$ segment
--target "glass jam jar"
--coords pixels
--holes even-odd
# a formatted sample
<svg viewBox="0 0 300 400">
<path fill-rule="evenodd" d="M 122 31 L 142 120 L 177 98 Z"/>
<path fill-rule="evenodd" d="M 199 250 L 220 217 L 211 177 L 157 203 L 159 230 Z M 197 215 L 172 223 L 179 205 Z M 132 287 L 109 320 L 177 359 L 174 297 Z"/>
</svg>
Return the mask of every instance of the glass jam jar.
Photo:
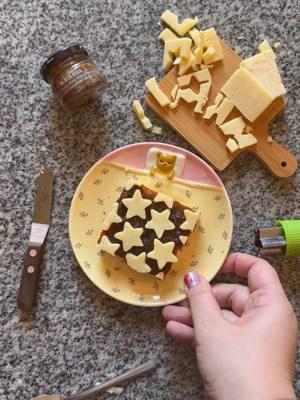
<svg viewBox="0 0 300 400">
<path fill-rule="evenodd" d="M 51 85 L 52 91 L 55 96 L 66 110 L 71 111 L 77 111 L 84 106 L 89 104 L 96 100 L 107 87 L 107 82 L 103 76 L 99 73 L 94 62 L 92 62 L 85 48 L 78 44 L 74 44 L 55 53 L 48 58 L 41 68 L 41 75 L 45 81 Z"/>
</svg>

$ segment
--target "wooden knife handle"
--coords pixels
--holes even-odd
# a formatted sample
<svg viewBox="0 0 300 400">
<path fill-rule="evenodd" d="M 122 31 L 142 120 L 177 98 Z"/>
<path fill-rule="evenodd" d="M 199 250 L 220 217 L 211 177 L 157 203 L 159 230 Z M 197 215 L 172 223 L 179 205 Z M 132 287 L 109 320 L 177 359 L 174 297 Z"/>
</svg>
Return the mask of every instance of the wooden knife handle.
<svg viewBox="0 0 300 400">
<path fill-rule="evenodd" d="M 18 295 L 17 304 L 19 309 L 23 311 L 27 312 L 31 311 L 35 304 L 38 283 L 40 272 L 40 268 L 42 260 L 43 247 L 29 246 L 26 253 L 19 291 Z"/>
</svg>

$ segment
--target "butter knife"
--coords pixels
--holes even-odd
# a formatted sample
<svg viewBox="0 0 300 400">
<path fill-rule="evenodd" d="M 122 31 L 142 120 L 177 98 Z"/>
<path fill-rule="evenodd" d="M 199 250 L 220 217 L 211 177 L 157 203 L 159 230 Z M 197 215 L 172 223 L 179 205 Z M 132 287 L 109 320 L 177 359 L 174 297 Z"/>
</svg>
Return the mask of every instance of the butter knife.
<svg viewBox="0 0 300 400">
<path fill-rule="evenodd" d="M 53 173 L 51 169 L 43 166 L 37 179 L 37 190 L 33 214 L 30 236 L 29 243 L 25 257 L 17 301 L 18 308 L 23 311 L 27 312 L 31 311 L 35 304 L 38 283 L 42 260 L 42 255 L 45 241 L 49 228 L 51 213 L 53 186 Z"/>
</svg>

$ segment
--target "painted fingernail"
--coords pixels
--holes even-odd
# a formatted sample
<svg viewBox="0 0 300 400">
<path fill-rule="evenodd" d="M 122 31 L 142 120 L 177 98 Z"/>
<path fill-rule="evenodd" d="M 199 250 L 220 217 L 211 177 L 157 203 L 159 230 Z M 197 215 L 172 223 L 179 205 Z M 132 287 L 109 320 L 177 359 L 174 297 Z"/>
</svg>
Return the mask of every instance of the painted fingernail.
<svg viewBox="0 0 300 400">
<path fill-rule="evenodd" d="M 190 289 L 198 285 L 200 281 L 200 279 L 198 275 L 193 272 L 186 272 L 184 276 L 184 283 L 187 288 Z"/>
</svg>

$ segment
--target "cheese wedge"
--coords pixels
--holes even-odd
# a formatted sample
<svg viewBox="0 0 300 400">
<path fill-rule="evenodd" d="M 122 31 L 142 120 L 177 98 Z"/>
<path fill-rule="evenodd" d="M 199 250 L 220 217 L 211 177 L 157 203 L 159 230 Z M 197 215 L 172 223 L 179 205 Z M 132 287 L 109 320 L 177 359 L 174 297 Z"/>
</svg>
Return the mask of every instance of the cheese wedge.
<svg viewBox="0 0 300 400">
<path fill-rule="evenodd" d="M 268 93 L 275 98 L 284 95 L 286 92 L 281 80 L 280 74 L 277 67 L 274 54 L 272 50 L 266 50 L 261 53 L 247 59 L 241 62 L 241 67 L 247 70 L 256 80 L 260 82 Z"/>
<path fill-rule="evenodd" d="M 273 52 L 275 58 L 275 54 L 272 49 L 272 48 L 266 39 L 264 41 L 259 44 L 258 49 L 259 53 L 261 53 L 265 51 L 270 50 Z"/>
</svg>

